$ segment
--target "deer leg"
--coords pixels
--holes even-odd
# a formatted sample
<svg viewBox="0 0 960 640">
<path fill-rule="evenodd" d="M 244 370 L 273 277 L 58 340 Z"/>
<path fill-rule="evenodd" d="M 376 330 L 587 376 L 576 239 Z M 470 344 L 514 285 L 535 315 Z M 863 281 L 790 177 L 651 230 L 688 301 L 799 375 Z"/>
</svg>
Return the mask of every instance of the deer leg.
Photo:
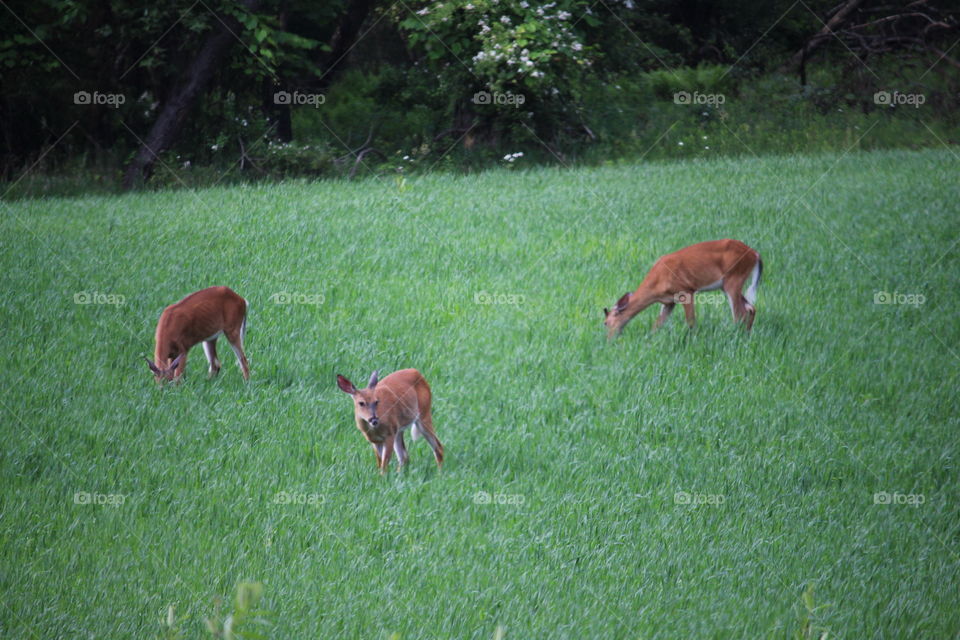
<svg viewBox="0 0 960 640">
<path fill-rule="evenodd" d="M 381 463 L 380 467 L 381 475 L 385 475 L 388 471 L 388 467 L 390 459 L 393 453 L 395 438 L 389 438 L 380 445 L 381 457 Z"/>
<path fill-rule="evenodd" d="M 179 381 L 184 373 L 187 361 L 187 352 L 183 351 L 181 355 L 180 360 L 174 371 L 173 376 L 173 381 Z"/>
<path fill-rule="evenodd" d="M 693 328 L 695 325 L 694 292 L 686 292 L 682 294 L 682 302 L 684 309 L 686 321 L 689 327 Z"/>
<path fill-rule="evenodd" d="M 427 441 L 433 450 L 438 469 L 442 467 L 442 463 L 444 458 L 444 450 L 442 445 L 436 435 L 433 429 L 431 416 L 428 414 L 417 419 L 416 424 L 417 428 Z"/>
<path fill-rule="evenodd" d="M 745 322 L 748 331 L 752 325 L 753 315 L 751 306 L 747 304 L 742 292 L 742 287 L 745 280 L 738 278 L 729 278 L 724 286 L 724 290 L 729 302 L 734 323 Z"/>
<path fill-rule="evenodd" d="M 216 338 L 203 342 L 203 349 L 209 363 L 209 377 L 213 378 L 217 376 L 221 368 L 221 364 L 217 357 L 216 348 Z"/>
<path fill-rule="evenodd" d="M 397 457 L 399 469 L 403 469 L 408 459 L 408 454 L 405 445 L 403 432 L 398 430 L 394 443 L 394 451 Z"/>
<path fill-rule="evenodd" d="M 250 374 L 248 363 L 243 350 L 243 330 L 239 331 L 236 331 L 226 334 L 229 342 L 236 356 L 245 380 L 249 380 Z"/>
<path fill-rule="evenodd" d="M 669 303 L 664 303 L 660 313 L 657 318 L 654 325 L 654 331 L 660 328 L 668 318 L 674 309 L 676 304 L 676 303 L 671 302 Z"/>
</svg>

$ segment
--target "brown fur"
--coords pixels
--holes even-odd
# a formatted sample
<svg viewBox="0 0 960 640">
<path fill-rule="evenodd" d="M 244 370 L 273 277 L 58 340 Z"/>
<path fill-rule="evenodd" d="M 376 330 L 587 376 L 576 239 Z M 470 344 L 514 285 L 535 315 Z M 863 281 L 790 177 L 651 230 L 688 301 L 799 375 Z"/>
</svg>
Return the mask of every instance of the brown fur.
<svg viewBox="0 0 960 640">
<path fill-rule="evenodd" d="M 387 472 L 390 458 L 396 449 L 400 469 L 406 462 L 407 457 L 402 428 L 414 423 L 433 449 L 438 468 L 443 464 L 443 447 L 433 429 L 431 411 L 431 390 L 425 378 L 415 369 L 404 369 L 391 374 L 382 380 L 378 380 L 377 371 L 372 375 L 367 389 L 358 390 L 345 376 L 337 375 L 339 389 L 352 396 L 354 403 L 356 426 L 373 447 L 381 475 Z"/>
<path fill-rule="evenodd" d="M 698 243 L 659 258 L 635 292 L 624 294 L 611 311 L 605 311 L 605 325 L 608 329 L 608 337 L 615 337 L 632 318 L 652 304 L 659 302 L 664 305 L 653 328 L 662 326 L 678 302 L 683 305 L 687 322 L 691 327 L 695 325 L 694 296 L 696 291 L 722 280 L 722 289 L 732 304 L 734 322 L 745 322 L 748 331 L 752 326 L 756 311 L 744 298 L 742 288 L 760 259 L 759 253 L 740 241 L 726 239 Z"/>
<path fill-rule="evenodd" d="M 243 298 L 227 287 L 220 286 L 200 290 L 169 306 L 163 311 L 158 322 L 155 337 L 156 342 L 154 362 L 147 361 L 158 381 L 179 379 L 185 371 L 188 350 L 194 346 L 221 331 L 238 352 L 238 358 L 245 379 L 249 379 L 249 368 L 242 346 L 241 332 L 246 317 L 247 305 Z M 215 376 L 220 370 L 220 364 L 216 356 L 216 338 L 208 341 L 213 357 L 211 364 L 211 376 Z"/>
</svg>

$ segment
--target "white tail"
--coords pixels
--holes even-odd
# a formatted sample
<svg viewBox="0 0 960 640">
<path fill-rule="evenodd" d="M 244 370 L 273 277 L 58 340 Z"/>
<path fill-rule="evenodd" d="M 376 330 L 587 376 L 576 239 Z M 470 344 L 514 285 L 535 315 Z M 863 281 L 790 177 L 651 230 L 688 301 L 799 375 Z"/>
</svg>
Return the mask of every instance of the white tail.
<svg viewBox="0 0 960 640">
<path fill-rule="evenodd" d="M 188 350 L 201 341 L 210 366 L 210 377 L 216 376 L 221 367 L 216 352 L 216 340 L 221 335 L 225 335 L 235 354 L 245 379 L 249 379 L 249 367 L 243 348 L 246 326 L 247 301 L 227 287 L 211 287 L 191 294 L 179 302 L 167 307 L 160 316 L 156 332 L 155 360 L 147 362 L 157 381 L 175 380 L 184 374 Z"/>
<path fill-rule="evenodd" d="M 751 273 L 751 281 L 744 295 L 749 305 L 753 306 L 756 301 L 757 291 L 761 281 L 763 265 L 762 260 L 758 258 L 756 264 L 755 264 Z"/>
</svg>

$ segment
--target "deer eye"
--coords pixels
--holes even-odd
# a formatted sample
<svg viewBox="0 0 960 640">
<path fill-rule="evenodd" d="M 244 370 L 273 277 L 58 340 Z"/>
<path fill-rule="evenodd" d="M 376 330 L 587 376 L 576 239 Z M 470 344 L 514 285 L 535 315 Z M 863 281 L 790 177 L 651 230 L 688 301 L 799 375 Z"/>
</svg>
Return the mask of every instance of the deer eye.
<svg viewBox="0 0 960 640">
<path fill-rule="evenodd" d="M 359 406 L 365 406 L 365 403 L 362 401 L 358 402 Z"/>
</svg>

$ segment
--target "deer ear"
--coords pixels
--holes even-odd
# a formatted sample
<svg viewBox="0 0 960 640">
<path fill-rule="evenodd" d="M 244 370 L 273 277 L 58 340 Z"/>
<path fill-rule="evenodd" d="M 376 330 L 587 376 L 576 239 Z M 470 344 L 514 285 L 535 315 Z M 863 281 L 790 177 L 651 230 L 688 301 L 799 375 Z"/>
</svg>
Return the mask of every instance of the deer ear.
<svg viewBox="0 0 960 640">
<path fill-rule="evenodd" d="M 162 374 L 160 370 L 152 361 L 145 357 L 144 359 L 147 363 L 150 369 L 154 374 L 158 375 Z"/>
<path fill-rule="evenodd" d="M 355 394 L 356 390 L 352 382 L 343 376 L 338 374 L 337 377 L 337 383 L 339 388 L 344 392 L 351 395 Z"/>
<path fill-rule="evenodd" d="M 374 388 L 378 383 L 378 375 L 379 371 L 375 370 L 371 375 L 368 384 L 368 388 Z"/>
<path fill-rule="evenodd" d="M 603 311 L 603 313 L 605 317 L 609 315 L 609 310 L 608 308 L 604 308 Z"/>
<path fill-rule="evenodd" d="M 615 306 L 615 311 L 620 311 L 628 305 L 631 295 L 628 291 L 618 300 Z"/>
<path fill-rule="evenodd" d="M 176 369 L 181 362 L 185 355 L 186 354 L 182 353 L 176 357 L 171 363 L 169 369 L 172 370 Z"/>
</svg>

